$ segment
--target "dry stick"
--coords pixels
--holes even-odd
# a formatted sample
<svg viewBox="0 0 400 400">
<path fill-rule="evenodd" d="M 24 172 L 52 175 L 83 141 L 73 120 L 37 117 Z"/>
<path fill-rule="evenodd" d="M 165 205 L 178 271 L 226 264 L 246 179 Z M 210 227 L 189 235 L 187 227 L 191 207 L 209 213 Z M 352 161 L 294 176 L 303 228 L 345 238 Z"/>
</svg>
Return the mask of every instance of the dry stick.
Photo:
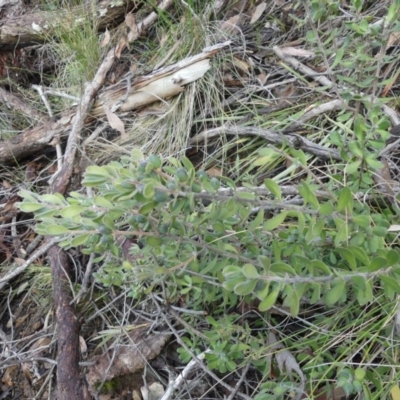
<svg viewBox="0 0 400 400">
<path fill-rule="evenodd" d="M 244 380 L 246 376 L 248 371 L 251 364 L 251 362 L 249 361 L 244 368 L 242 372 L 241 376 L 239 380 L 236 384 L 234 389 L 231 393 L 227 399 L 228 400 L 233 400 L 236 394 Z"/>
<path fill-rule="evenodd" d="M 80 290 L 73 301 L 77 304 L 79 303 L 82 297 L 88 290 L 89 281 L 91 277 L 92 274 L 93 262 L 95 255 L 93 252 L 92 254 L 90 254 L 89 260 L 86 266 L 86 269 Z"/>
<path fill-rule="evenodd" d="M 37 250 L 20 266 L 5 276 L 0 279 L 0 290 L 12 279 L 19 275 L 23 272 L 37 259 L 42 255 L 46 253 L 50 247 L 54 246 L 57 242 L 56 238 L 51 240 L 45 243 Z"/>
<path fill-rule="evenodd" d="M 176 390 L 180 387 L 183 382 L 187 381 L 188 376 L 191 372 L 198 364 L 196 359 L 192 359 L 186 366 L 181 373 L 177 376 L 175 380 L 170 383 L 164 394 L 160 399 L 161 400 L 169 400 L 173 394 L 175 390 Z M 210 350 L 206 350 L 206 351 L 198 355 L 197 358 L 198 360 L 202 360 L 205 358 L 205 354 L 210 352 Z"/>
<path fill-rule="evenodd" d="M 341 100 L 335 100 L 328 102 L 320 105 L 307 112 L 285 129 L 285 132 L 289 132 L 298 128 L 302 126 L 306 122 L 315 117 L 319 115 L 324 114 L 330 111 L 340 110 L 344 106 L 344 102 Z"/>
<path fill-rule="evenodd" d="M 295 58 L 284 53 L 281 50 L 278 46 L 274 46 L 273 49 L 274 53 L 281 59 L 289 64 L 296 70 L 300 72 L 304 75 L 308 76 L 319 83 L 323 86 L 330 88 L 334 85 L 327 77 L 322 74 L 320 74 L 308 67 L 303 64 Z"/>
<path fill-rule="evenodd" d="M 310 153 L 323 158 L 334 159 L 340 161 L 342 161 L 339 151 L 316 144 L 309 140 L 298 135 L 292 134 L 285 135 L 281 133 L 272 130 L 249 126 L 244 127 L 224 125 L 220 127 L 207 130 L 205 130 L 191 139 L 190 144 L 195 145 L 208 139 L 219 137 L 223 134 L 230 135 L 257 136 L 262 138 L 271 143 L 283 145 L 286 141 L 291 146 L 296 148 L 298 147 Z"/>
<path fill-rule="evenodd" d="M 43 90 L 41 85 L 32 85 L 31 87 L 36 90 L 39 94 L 45 106 L 50 117 L 51 119 L 54 115 L 49 102 Z"/>
</svg>

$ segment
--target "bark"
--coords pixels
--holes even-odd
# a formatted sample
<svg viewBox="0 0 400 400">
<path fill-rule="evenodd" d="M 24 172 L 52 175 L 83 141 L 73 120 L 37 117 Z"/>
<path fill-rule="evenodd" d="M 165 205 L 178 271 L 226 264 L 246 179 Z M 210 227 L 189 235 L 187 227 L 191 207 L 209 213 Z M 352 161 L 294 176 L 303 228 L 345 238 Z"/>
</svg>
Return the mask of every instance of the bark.
<svg viewBox="0 0 400 400">
<path fill-rule="evenodd" d="M 50 248 L 48 252 L 49 261 L 52 267 L 53 293 L 53 299 L 55 303 L 58 327 L 57 338 L 58 350 L 57 367 L 57 400 L 89 400 L 91 397 L 82 379 L 79 366 L 80 356 L 79 338 L 80 324 L 75 315 L 74 309 L 70 304 L 72 299 L 68 276 L 73 276 L 71 266 L 67 254 L 56 245 Z"/>
</svg>

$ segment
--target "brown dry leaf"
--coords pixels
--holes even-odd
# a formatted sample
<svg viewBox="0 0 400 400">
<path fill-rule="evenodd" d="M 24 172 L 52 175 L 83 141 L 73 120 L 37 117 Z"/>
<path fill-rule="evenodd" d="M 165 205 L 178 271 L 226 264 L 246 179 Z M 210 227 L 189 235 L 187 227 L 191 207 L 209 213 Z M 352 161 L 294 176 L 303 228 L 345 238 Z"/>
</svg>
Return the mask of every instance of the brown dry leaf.
<svg viewBox="0 0 400 400">
<path fill-rule="evenodd" d="M 142 398 L 138 390 L 136 390 L 136 389 L 132 391 L 132 400 L 142 400 Z"/>
<path fill-rule="evenodd" d="M 125 23 L 128 28 L 132 31 L 136 31 L 137 29 L 136 19 L 134 15 L 131 12 L 127 14 L 125 18 Z"/>
<path fill-rule="evenodd" d="M 17 198 L 15 197 L 14 196 L 11 200 L 7 201 L 6 205 L 2 208 L 2 213 L 11 213 L 15 214 L 19 211 L 18 210 L 15 206 L 16 201 L 17 203 Z"/>
<path fill-rule="evenodd" d="M 109 123 L 112 128 L 115 129 L 120 132 L 122 137 L 126 136 L 126 134 L 123 121 L 114 113 L 110 111 L 108 107 L 104 105 L 103 108 L 106 114 Z"/>
<path fill-rule="evenodd" d="M 156 357 L 170 338 L 171 334 L 148 333 L 149 324 L 143 324 L 129 333 L 129 342 L 125 345 L 117 345 L 111 350 L 102 355 L 95 358 L 95 364 L 89 367 L 89 371 L 86 376 L 90 391 L 93 392 L 95 385 L 104 380 L 110 380 L 119 376 L 133 373 L 144 368 L 148 361 Z M 114 361 L 110 366 L 110 360 Z"/>
<path fill-rule="evenodd" d="M 131 94 L 129 96 L 119 109 L 121 112 L 139 108 L 150 104 L 161 99 L 165 99 L 173 96 L 185 90 L 184 86 L 204 76 L 204 75 L 210 68 L 210 59 L 206 59 L 187 66 L 168 75 L 163 76 L 158 79 L 151 81 L 149 84 L 141 86 L 139 90 L 134 87 Z"/>
<path fill-rule="evenodd" d="M 132 63 L 129 69 L 130 69 L 130 71 L 134 74 L 135 74 L 138 68 L 137 64 Z"/>
<path fill-rule="evenodd" d="M 12 187 L 12 186 L 8 181 L 4 180 L 2 181 L 2 185 L 3 185 L 5 189 L 11 189 Z"/>
<path fill-rule="evenodd" d="M 242 17 L 239 15 L 235 15 L 222 23 L 221 28 L 221 30 L 225 32 L 230 34 L 234 33 L 238 33 L 240 30 L 239 26 L 242 21 Z"/>
<path fill-rule="evenodd" d="M 144 109 L 140 110 L 137 114 L 138 116 L 157 115 L 164 115 L 166 112 L 167 111 L 165 105 L 163 104 L 157 104 L 151 107 L 150 106 Z"/>
<path fill-rule="evenodd" d="M 389 38 L 386 46 L 389 47 L 394 46 L 392 45 L 397 45 L 399 41 L 400 37 L 400 32 L 398 31 L 396 32 L 394 32 L 389 35 Z"/>
<path fill-rule="evenodd" d="M 127 46 L 128 42 L 128 39 L 124 34 L 119 41 L 118 45 L 116 46 L 115 53 L 115 57 L 119 59 L 122 53 L 123 49 Z"/>
<path fill-rule="evenodd" d="M 32 163 L 28 163 L 27 167 L 25 169 L 25 180 L 29 182 L 34 181 L 37 177 L 37 172 L 36 174 L 37 169 L 37 165 L 35 163 L 31 162 Z"/>
<path fill-rule="evenodd" d="M 25 260 L 21 258 L 15 257 L 14 260 L 15 263 L 19 265 L 17 266 L 23 265 L 25 262 Z"/>
<path fill-rule="evenodd" d="M 150 385 L 150 386 L 141 388 L 141 392 L 142 394 L 143 400 L 157 400 L 161 398 L 164 394 L 165 392 L 163 387 L 160 383 L 156 382 L 155 382 Z"/>
<path fill-rule="evenodd" d="M 23 373 L 24 376 L 30 385 L 32 384 L 33 376 L 31 370 L 31 363 L 28 363 L 24 362 L 22 363 L 21 364 L 21 369 Z"/>
<path fill-rule="evenodd" d="M 27 314 L 23 316 L 16 319 L 14 323 L 14 327 L 17 328 L 23 324 L 26 319 L 27 319 L 29 315 Z M 10 328 L 11 328 L 12 324 L 12 320 L 10 319 L 7 324 L 7 327 Z"/>
<path fill-rule="evenodd" d="M 257 77 L 257 78 L 262 86 L 264 86 L 268 78 L 268 75 L 264 72 L 260 73 Z"/>
<path fill-rule="evenodd" d="M 223 176 L 223 173 L 221 169 L 216 167 L 214 167 L 209 169 L 205 172 L 211 177 L 218 177 Z"/>
<path fill-rule="evenodd" d="M 69 115 L 65 115 L 60 118 L 57 122 L 58 124 L 66 126 L 65 125 L 71 124 L 70 123 L 74 115 L 70 114 Z"/>
<path fill-rule="evenodd" d="M 43 337 L 34 342 L 30 348 L 30 349 L 33 353 L 31 354 L 37 357 L 41 357 L 45 354 L 48 353 L 49 347 L 51 343 L 51 339 L 48 337 Z"/>
<path fill-rule="evenodd" d="M 2 383 L 3 383 L 6 385 L 11 387 L 14 386 L 14 383 L 17 377 L 19 366 L 17 365 L 12 365 L 6 369 L 1 379 Z"/>
<path fill-rule="evenodd" d="M 382 161 L 383 166 L 384 167 L 376 171 L 376 174 L 374 174 L 373 178 L 378 187 L 384 192 L 394 197 L 395 197 L 394 190 L 393 192 L 394 187 L 398 186 L 398 183 L 391 178 L 390 167 L 387 160 L 383 158 L 382 157 L 381 163 Z"/>
<path fill-rule="evenodd" d="M 254 24 L 261 16 L 265 10 L 267 6 L 266 2 L 263 2 L 256 6 L 252 13 L 252 18 L 251 16 L 250 24 Z"/>
<path fill-rule="evenodd" d="M 104 34 L 104 37 L 101 43 L 101 47 L 104 47 L 109 44 L 111 36 L 110 33 L 106 27 L 106 30 Z"/>
<path fill-rule="evenodd" d="M 235 57 L 233 57 L 233 61 L 234 65 L 244 72 L 247 73 L 248 73 L 250 67 L 248 63 Z"/>
<path fill-rule="evenodd" d="M 102 394 L 98 396 L 99 400 L 111 400 L 112 398 L 111 394 Z"/>
<path fill-rule="evenodd" d="M 126 16 L 125 21 L 126 26 L 128 27 L 130 31 L 128 34 L 128 42 L 131 42 L 139 37 L 139 33 L 136 21 L 134 14 L 130 13 L 129 12 Z"/>
</svg>

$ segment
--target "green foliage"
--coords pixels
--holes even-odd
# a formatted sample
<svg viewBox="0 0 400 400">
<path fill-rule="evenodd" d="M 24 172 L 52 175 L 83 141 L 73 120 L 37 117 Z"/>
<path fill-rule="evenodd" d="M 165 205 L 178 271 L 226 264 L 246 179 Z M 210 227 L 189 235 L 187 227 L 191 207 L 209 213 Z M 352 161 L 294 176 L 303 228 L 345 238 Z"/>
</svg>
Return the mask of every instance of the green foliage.
<svg viewBox="0 0 400 400">
<path fill-rule="evenodd" d="M 396 264 L 399 258 L 399 252 L 385 248 L 385 238 L 390 222 L 380 214 L 372 214 L 366 209 L 352 218 L 358 206 L 349 187 L 343 187 L 334 203 L 335 212 L 329 215 L 318 213 L 322 207 L 311 186 L 304 182 L 298 189 L 304 200 L 304 206 L 278 211 L 272 216 L 261 209 L 255 214 L 252 209 L 263 201 L 250 191 L 240 191 L 228 198 L 217 193 L 222 181 L 195 170 L 187 158 L 180 161 L 173 159 L 163 166 L 160 157 L 153 155 L 146 159 L 136 150 L 132 159 L 126 158 L 103 167 L 93 166 L 88 168 L 83 184 L 96 189 L 96 195 L 90 198 L 74 192 L 67 200 L 59 195 L 36 195 L 26 191 L 20 193 L 24 200 L 20 205 L 21 210 L 35 213 L 36 218 L 42 222 L 36 226 L 39 234 L 60 236 L 60 245 L 66 248 L 83 246 L 83 252 L 105 254 L 103 269 L 96 277 L 105 285 L 126 280 L 132 283 L 132 294 L 139 297 L 145 287 L 149 292 L 162 283 L 170 300 L 184 294 L 188 304 L 195 308 L 219 302 L 229 307 L 235 306 L 246 296 L 260 301 L 260 308 L 263 312 L 273 305 L 278 297 L 283 296 L 295 316 L 299 308 L 299 299 L 305 296 L 314 302 L 322 301 L 329 305 L 344 301 L 349 296 L 355 296 L 362 305 L 372 296 L 369 283 L 373 277 L 382 276 L 381 284 L 385 286 L 399 273 Z M 126 259 L 121 268 L 122 250 L 117 244 L 118 237 L 137 237 L 130 251 L 136 261 L 133 265 Z M 271 188 L 275 199 L 281 197 L 278 189 L 267 180 L 266 187 Z M 390 294 L 394 295 L 398 288 L 392 284 Z"/>
<path fill-rule="evenodd" d="M 354 195 L 349 187 L 343 187 L 336 198 L 322 202 L 317 198 L 313 186 L 305 181 L 298 187 L 305 205 L 282 210 L 280 188 L 272 181 L 266 179 L 265 186 L 270 192 L 267 200 L 250 191 L 237 190 L 230 180 L 233 195 L 227 197 L 218 190 L 226 185 L 224 179 L 211 178 L 201 171 L 196 171 L 188 159 L 169 159 L 167 163 L 155 154 L 147 158 L 136 148 L 131 156 L 101 167 L 88 167 L 83 183 L 94 190 L 93 198 L 73 191 L 67 199 L 59 195 L 39 195 L 26 191 L 21 192 L 20 210 L 34 213 L 39 223 L 36 228 L 38 234 L 58 236 L 61 246 L 67 249 L 80 246 L 83 253 L 98 255 L 97 262 L 103 265 L 95 278 L 105 286 L 131 286 L 131 296 L 138 298 L 151 292 L 164 296 L 168 302 L 184 301 L 185 307 L 197 310 L 208 309 L 210 330 L 204 333 L 211 351 L 206 357 L 211 367 L 222 372 L 231 371 L 244 359 L 252 357 L 255 361 L 260 338 L 253 338 L 249 330 L 235 323 L 235 316 L 228 318 L 225 311 L 237 308 L 240 303 L 256 303 L 261 314 L 278 304 L 288 307 L 293 316 L 297 316 L 303 302 L 323 304 L 329 307 L 351 301 L 364 305 L 374 300 L 373 283 L 379 282 L 388 301 L 399 295 L 400 253 L 387 247 L 385 242 L 392 215 L 375 214 L 366 206 L 354 201 Z M 343 386 L 348 393 L 359 392 L 359 379 L 343 382 Z M 129 257 L 122 252 L 121 238 L 134 238 Z M 273 214 L 261 207 L 266 202 L 277 209 Z M 332 212 L 322 212 L 328 203 Z M 183 360 L 188 355 L 182 350 Z"/>
</svg>

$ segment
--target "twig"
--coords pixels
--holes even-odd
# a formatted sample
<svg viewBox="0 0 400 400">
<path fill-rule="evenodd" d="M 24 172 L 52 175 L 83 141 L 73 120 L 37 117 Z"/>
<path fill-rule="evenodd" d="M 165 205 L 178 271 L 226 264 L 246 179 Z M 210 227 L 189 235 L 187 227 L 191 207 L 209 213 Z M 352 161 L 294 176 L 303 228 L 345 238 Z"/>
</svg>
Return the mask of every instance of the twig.
<svg viewBox="0 0 400 400">
<path fill-rule="evenodd" d="M 227 399 L 228 400 L 233 400 L 234 397 L 239 389 L 245 378 L 249 369 L 251 362 L 249 361 L 244 368 L 242 372 L 241 376 L 239 380 L 236 384 L 234 389 L 231 393 Z"/>
<path fill-rule="evenodd" d="M 51 118 L 53 117 L 53 113 L 50 105 L 44 92 L 43 91 L 41 86 L 39 85 L 32 85 L 32 88 L 36 90 L 39 94 L 43 102 L 44 103 L 48 113 Z"/>
<path fill-rule="evenodd" d="M 173 305 L 169 305 L 169 308 L 178 312 L 186 314 L 194 315 L 198 315 L 205 316 L 209 314 L 206 311 L 194 310 L 178 307 Z M 154 297 L 159 301 L 163 303 L 165 303 L 165 300 L 159 296 L 154 294 Z"/>
<path fill-rule="evenodd" d="M 78 102 L 80 101 L 80 98 L 75 96 L 71 95 L 61 92 L 55 90 L 50 88 L 46 88 L 46 89 L 44 92 L 44 94 L 51 94 L 55 96 L 66 98 L 73 101 Z"/>
<path fill-rule="evenodd" d="M 187 380 L 187 378 L 193 369 L 197 366 L 198 366 L 198 360 L 202 360 L 205 358 L 205 354 L 212 352 L 209 350 L 207 350 L 197 356 L 197 360 L 196 358 L 191 360 L 183 370 L 176 378 L 175 380 L 170 383 L 164 394 L 160 399 L 161 400 L 169 400 L 173 394 L 175 390 L 177 390 L 183 382 Z"/>
<path fill-rule="evenodd" d="M 48 251 L 48 249 L 55 245 L 58 241 L 55 239 L 50 240 L 52 241 L 47 242 L 44 244 L 29 257 L 25 262 L 25 263 L 20 266 L 2 278 L 0 280 L 0 289 L 1 289 L 12 279 L 19 275 L 27 269 L 35 260 Z"/>
<path fill-rule="evenodd" d="M 31 254 L 37 247 L 40 242 L 43 238 L 43 235 L 37 235 L 34 239 L 27 247 L 25 251 L 27 255 Z"/>
<path fill-rule="evenodd" d="M 83 295 L 88 291 L 88 284 L 91 277 L 92 272 L 93 262 L 95 255 L 93 252 L 92 254 L 90 254 L 89 260 L 87 264 L 86 269 L 81 288 L 74 300 L 70 303 L 74 303 L 78 304 Z"/>
<path fill-rule="evenodd" d="M 328 112 L 342 109 L 344 106 L 344 102 L 341 100 L 332 100 L 334 101 L 327 102 L 320 105 L 307 112 L 302 116 L 285 129 L 285 132 L 289 132 L 298 128 L 302 126 L 304 123 L 317 116 Z"/>
<path fill-rule="evenodd" d="M 311 68 L 306 66 L 299 61 L 295 58 L 284 53 L 278 46 L 273 46 L 273 50 L 276 55 L 285 62 L 291 65 L 294 69 L 311 78 L 319 83 L 323 86 L 330 88 L 333 86 L 333 82 L 331 81 L 325 76 L 316 72 Z"/>
</svg>

